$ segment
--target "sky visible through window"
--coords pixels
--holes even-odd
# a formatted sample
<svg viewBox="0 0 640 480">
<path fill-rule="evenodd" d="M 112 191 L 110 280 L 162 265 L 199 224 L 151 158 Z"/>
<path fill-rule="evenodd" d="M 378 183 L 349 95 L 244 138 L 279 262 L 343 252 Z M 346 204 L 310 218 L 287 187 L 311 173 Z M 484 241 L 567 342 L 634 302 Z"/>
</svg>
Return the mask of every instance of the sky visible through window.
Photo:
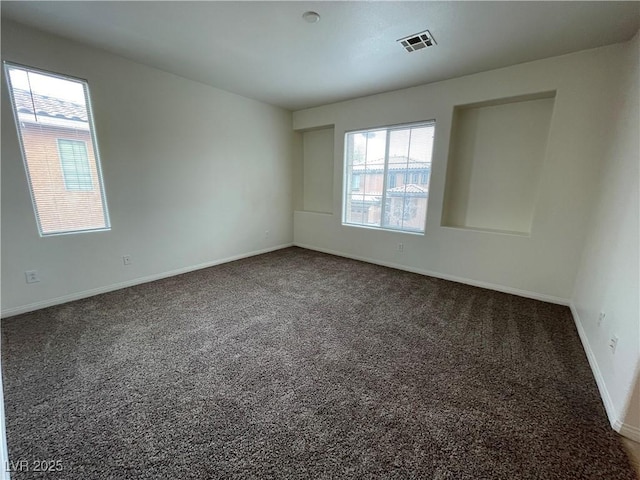
<svg viewBox="0 0 640 480">
<path fill-rule="evenodd" d="M 63 99 L 75 103 L 83 105 L 85 104 L 84 88 L 82 83 L 73 81 L 68 79 L 63 79 L 52 76 L 44 75 L 15 68 L 10 69 L 11 82 L 13 89 L 17 89 L 31 91 L 36 94 Z"/>
<path fill-rule="evenodd" d="M 399 130 L 393 131 L 391 140 L 389 146 L 389 157 L 409 157 L 414 161 L 418 161 L 425 162 L 430 161 L 431 150 L 428 146 L 432 141 L 433 134 L 431 130 L 427 128 L 420 129 L 406 130 Z M 354 152 L 357 152 L 354 158 L 354 163 L 358 163 L 366 158 L 369 161 L 384 158 L 386 153 L 387 129 L 377 130 L 353 134 L 354 148 Z M 410 153 L 408 150 L 411 144 L 412 147 Z M 409 135 L 411 135 L 411 139 L 409 142 Z M 418 146 L 423 148 L 416 148 Z"/>
</svg>

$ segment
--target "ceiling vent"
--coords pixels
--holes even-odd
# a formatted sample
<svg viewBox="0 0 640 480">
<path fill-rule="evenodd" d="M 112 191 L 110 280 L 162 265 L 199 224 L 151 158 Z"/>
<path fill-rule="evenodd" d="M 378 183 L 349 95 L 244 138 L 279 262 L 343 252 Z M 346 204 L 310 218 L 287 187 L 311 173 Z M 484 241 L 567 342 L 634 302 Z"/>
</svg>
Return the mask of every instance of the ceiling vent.
<svg viewBox="0 0 640 480">
<path fill-rule="evenodd" d="M 424 48 L 431 47 L 437 44 L 429 31 L 425 29 L 425 31 L 402 38 L 398 40 L 405 49 L 409 52 L 413 52 Z"/>
</svg>

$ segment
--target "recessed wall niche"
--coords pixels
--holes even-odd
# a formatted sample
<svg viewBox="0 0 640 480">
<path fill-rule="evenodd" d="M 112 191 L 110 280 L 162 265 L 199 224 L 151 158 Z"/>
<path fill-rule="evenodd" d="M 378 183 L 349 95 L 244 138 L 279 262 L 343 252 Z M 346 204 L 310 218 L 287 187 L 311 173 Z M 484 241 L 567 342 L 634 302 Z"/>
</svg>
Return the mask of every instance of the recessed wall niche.
<svg viewBox="0 0 640 480">
<path fill-rule="evenodd" d="M 334 128 L 331 126 L 302 132 L 303 152 L 303 211 L 326 213 L 333 213 L 333 174 L 334 152 Z"/>
<path fill-rule="evenodd" d="M 544 161 L 556 92 L 543 93 L 458 106 L 454 107 L 442 222 L 443 226 L 525 235 L 530 235 L 542 168 Z"/>
</svg>

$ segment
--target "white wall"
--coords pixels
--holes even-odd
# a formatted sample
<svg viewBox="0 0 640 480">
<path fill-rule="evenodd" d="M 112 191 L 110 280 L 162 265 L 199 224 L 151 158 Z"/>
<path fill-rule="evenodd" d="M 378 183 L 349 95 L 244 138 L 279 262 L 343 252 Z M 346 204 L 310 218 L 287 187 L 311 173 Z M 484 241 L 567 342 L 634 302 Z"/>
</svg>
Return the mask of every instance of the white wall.
<svg viewBox="0 0 640 480">
<path fill-rule="evenodd" d="M 38 234 L 4 79 L 2 89 L 2 314 L 7 315 L 105 289 L 272 248 L 292 242 L 292 172 L 294 145 L 290 112 L 135 63 L 104 52 L 8 22 L 2 22 L 2 59 L 87 79 L 90 87 L 112 227 L 111 232 L 78 234 L 41 238 Z M 26 285 L 24 270 L 36 269 L 41 277 L 41 283 Z M 123 267 L 121 255 L 131 254 L 134 265 Z"/>
<path fill-rule="evenodd" d="M 597 176 L 597 166 L 605 147 L 602 118 L 610 110 L 619 71 L 625 50 L 625 45 L 615 45 L 564 56 L 552 58 L 436 83 L 294 112 L 294 128 L 300 130 L 335 124 L 333 202 L 333 215 L 296 211 L 294 215 L 294 242 L 299 245 L 498 289 L 567 304 L 572 293 Z M 529 236 L 441 227 L 445 181 L 453 110 L 455 106 L 551 91 L 557 91 L 551 122 L 546 155 L 540 171 L 539 187 Z M 430 119 L 437 120 L 426 235 L 418 235 L 342 226 L 340 217 L 343 164 L 343 142 L 346 131 Z M 396 245 L 404 243 L 404 252 L 399 252 Z"/>
<path fill-rule="evenodd" d="M 469 108 L 455 108 L 447 174 L 443 219 L 443 225 L 505 231 L 530 234 L 542 166 L 545 157 L 549 130 L 554 102 L 553 98 L 513 101 L 505 104 L 476 106 Z"/>
<path fill-rule="evenodd" d="M 295 211 L 293 238 L 297 244 L 558 302 L 574 301 L 579 325 L 614 416 L 634 433 L 640 415 L 629 409 L 638 351 L 638 38 L 631 44 L 611 46 L 293 113 L 294 129 L 302 131 L 335 124 L 333 179 L 313 195 L 332 198 L 332 214 Z M 91 92 L 113 231 L 42 238 L 38 235 L 4 80 L 2 90 L 2 311 L 5 315 L 290 243 L 292 239 L 292 205 L 303 209 L 304 192 L 292 193 L 303 186 L 303 169 L 292 160 L 303 161 L 301 136 L 291 131 L 291 113 L 12 23 L 2 22 L 2 59 L 86 78 Z M 454 106 L 557 90 L 546 155 L 541 171 L 530 237 L 443 227 L 441 223 L 452 116 Z M 437 121 L 427 227 L 425 236 L 341 226 L 340 222 L 344 131 L 430 119 Z M 606 350 L 609 331 L 618 334 L 620 341 L 615 357 Z M 42 282 L 26 285 L 24 270 L 38 269 Z M 607 311 L 607 320 L 600 330 L 595 326 L 599 310 Z M 124 268 L 121 255 L 131 254 L 134 264 Z M 398 242 L 404 243 L 404 253 L 396 250 Z"/>
<path fill-rule="evenodd" d="M 334 129 L 329 127 L 321 129 L 303 132 L 302 136 L 303 146 L 303 210 L 313 212 L 332 213 L 333 209 L 332 187 L 333 177 L 333 159 Z"/>
<path fill-rule="evenodd" d="M 639 184 L 640 168 L 640 39 L 637 34 L 633 41 L 624 47 L 624 62 L 616 71 L 620 83 L 611 87 L 617 94 L 612 104 L 614 108 L 601 117 L 606 148 L 601 155 L 598 185 L 594 189 L 594 201 L 591 205 L 593 214 L 587 231 L 584 251 L 572 299 L 574 313 L 612 423 L 622 433 L 640 441 L 640 274 L 639 266 L 640 232 Z M 608 347 L 612 335 L 617 335 L 619 339 L 615 355 Z M 598 325 L 600 312 L 606 313 L 605 319 Z"/>
</svg>

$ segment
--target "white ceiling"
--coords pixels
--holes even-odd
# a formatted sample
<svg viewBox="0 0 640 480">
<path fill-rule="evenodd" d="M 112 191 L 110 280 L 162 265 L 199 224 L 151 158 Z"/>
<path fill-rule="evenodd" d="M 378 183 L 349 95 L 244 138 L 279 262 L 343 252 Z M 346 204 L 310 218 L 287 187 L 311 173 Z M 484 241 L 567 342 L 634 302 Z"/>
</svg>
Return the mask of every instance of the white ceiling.
<svg viewBox="0 0 640 480">
<path fill-rule="evenodd" d="M 121 55 L 135 61 L 252 98 L 293 110 L 445 79 L 627 40 L 640 28 L 640 2 L 306 2 L 1 2 L 2 16 Z M 436 47 L 411 53 L 405 51 L 395 40 L 428 28 L 438 43 Z M 306 10 L 315 10 L 323 17 L 318 24 L 308 24 L 301 19 Z"/>
</svg>

